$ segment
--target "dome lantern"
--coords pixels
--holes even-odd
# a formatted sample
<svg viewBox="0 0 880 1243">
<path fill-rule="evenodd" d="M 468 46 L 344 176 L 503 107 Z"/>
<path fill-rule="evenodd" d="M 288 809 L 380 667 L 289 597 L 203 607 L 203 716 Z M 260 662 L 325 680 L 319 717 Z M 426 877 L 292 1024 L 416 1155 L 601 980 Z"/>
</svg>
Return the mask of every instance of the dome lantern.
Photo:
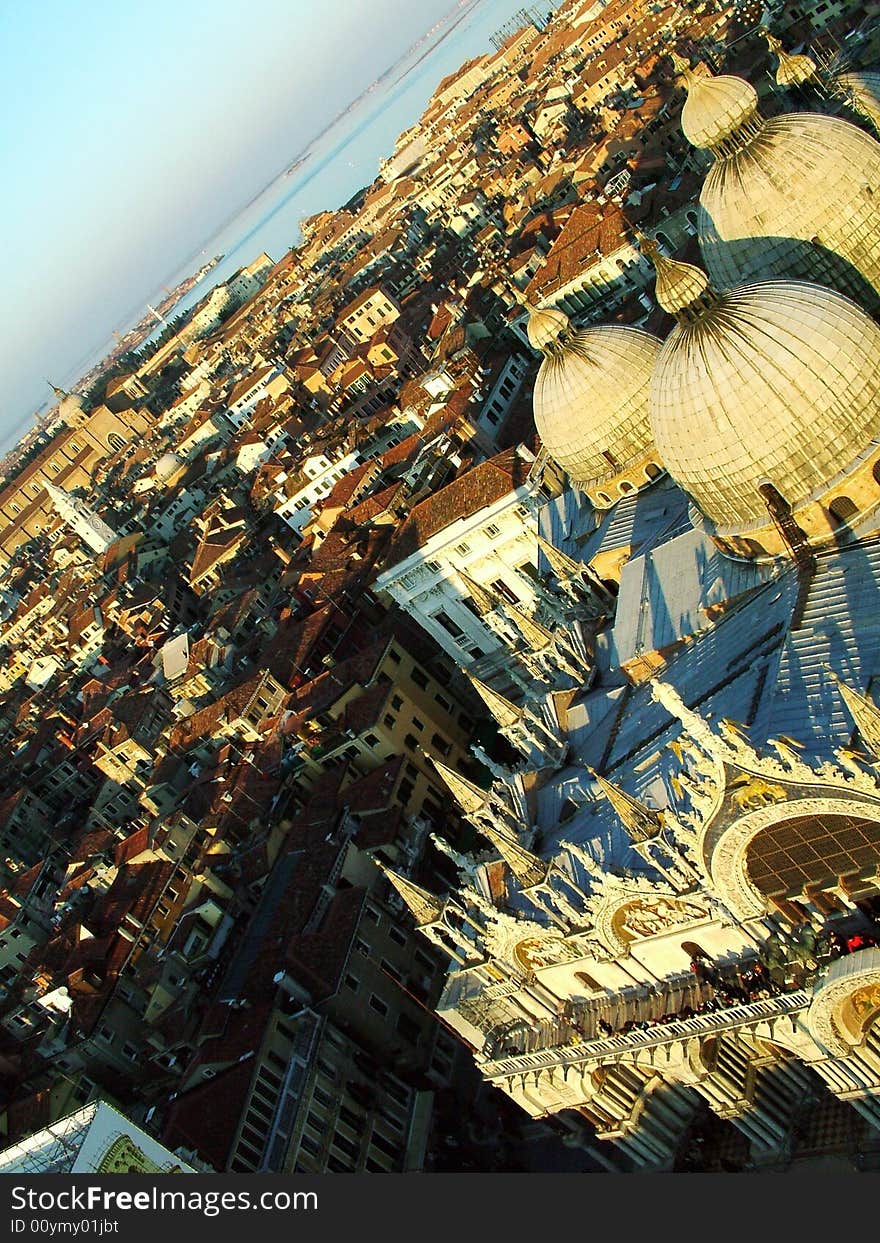
<svg viewBox="0 0 880 1243">
<path fill-rule="evenodd" d="M 697 266 L 667 257 L 661 253 L 655 240 L 636 234 L 641 253 L 651 261 L 656 273 L 655 297 L 662 309 L 675 316 L 679 323 L 694 322 L 718 300 L 704 271 Z"/>
<path fill-rule="evenodd" d="M 804 54 L 790 54 L 784 48 L 780 40 L 770 30 L 762 29 L 760 33 L 767 43 L 769 51 L 777 54 L 778 62 L 776 74 L 776 81 L 779 86 L 785 88 L 802 85 L 817 76 L 817 67 L 812 58 Z"/>
</svg>

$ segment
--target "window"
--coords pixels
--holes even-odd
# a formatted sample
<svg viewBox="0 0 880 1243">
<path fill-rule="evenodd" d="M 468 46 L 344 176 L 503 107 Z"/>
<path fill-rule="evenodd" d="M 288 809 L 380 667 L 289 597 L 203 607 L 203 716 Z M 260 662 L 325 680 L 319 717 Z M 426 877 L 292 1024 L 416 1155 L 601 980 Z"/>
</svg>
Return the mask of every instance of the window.
<svg viewBox="0 0 880 1243">
<path fill-rule="evenodd" d="M 417 1044 L 421 1034 L 421 1030 L 418 1024 L 409 1016 L 405 1014 L 400 1014 L 397 1020 L 396 1029 L 406 1041 L 412 1044 Z"/>
<path fill-rule="evenodd" d="M 491 587 L 508 602 L 515 605 L 519 603 L 520 599 L 516 593 L 510 588 L 504 580 L 499 578 L 491 583 Z"/>
<path fill-rule="evenodd" d="M 829 506 L 829 511 L 839 522 L 844 523 L 848 522 L 858 514 L 858 507 L 848 496 L 842 495 L 833 499 Z"/>
<path fill-rule="evenodd" d="M 398 711 L 402 708 L 403 704 L 403 700 L 401 696 L 395 694 L 391 700 L 391 706 L 393 710 Z"/>
<path fill-rule="evenodd" d="M 388 936 L 390 940 L 400 946 L 405 946 L 407 943 L 407 936 L 396 927 L 393 926 L 389 928 Z"/>
<path fill-rule="evenodd" d="M 369 1001 L 369 1006 L 383 1017 L 388 1014 L 388 1006 L 382 999 L 374 994 L 371 994 Z"/>
<path fill-rule="evenodd" d="M 440 694 L 438 693 L 434 695 L 434 699 L 447 713 L 451 713 L 453 710 L 453 705 Z"/>
<path fill-rule="evenodd" d="M 464 636 L 464 630 L 442 610 L 435 615 L 434 620 L 448 632 L 453 638 L 458 639 Z"/>
<path fill-rule="evenodd" d="M 429 680 L 427 675 L 420 669 L 416 666 L 412 670 L 410 675 L 413 682 L 421 689 L 425 690 L 427 688 Z"/>
<path fill-rule="evenodd" d="M 412 751 L 416 750 L 419 744 L 418 740 L 414 735 L 407 733 L 404 740 L 404 744 L 406 748 Z"/>
<path fill-rule="evenodd" d="M 405 779 L 400 782 L 398 789 L 398 801 L 403 805 L 407 804 L 412 796 L 414 789 L 413 783 Z"/>
<path fill-rule="evenodd" d="M 353 975 L 349 974 L 345 977 L 344 984 L 354 992 L 358 992 L 360 984 L 358 980 Z"/>
<path fill-rule="evenodd" d="M 412 722 L 412 727 L 421 732 L 424 730 L 424 723 L 420 719 L 413 715 Z"/>
<path fill-rule="evenodd" d="M 440 733 L 435 733 L 431 738 L 432 746 L 445 756 L 449 755 L 451 749 L 451 745 Z"/>
<path fill-rule="evenodd" d="M 399 653 L 393 648 L 391 648 L 388 653 L 389 658 L 395 663 L 400 663 L 401 657 Z"/>
<path fill-rule="evenodd" d="M 393 729 L 396 724 L 396 719 L 393 715 L 389 713 L 384 716 L 383 720 L 383 724 L 389 729 Z"/>
</svg>

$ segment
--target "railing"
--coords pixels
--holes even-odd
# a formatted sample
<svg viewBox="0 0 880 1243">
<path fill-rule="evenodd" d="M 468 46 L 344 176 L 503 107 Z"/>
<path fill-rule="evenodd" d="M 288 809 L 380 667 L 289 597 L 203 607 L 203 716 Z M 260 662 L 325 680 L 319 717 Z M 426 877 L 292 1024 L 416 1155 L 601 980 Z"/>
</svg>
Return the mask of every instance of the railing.
<svg viewBox="0 0 880 1243">
<path fill-rule="evenodd" d="M 805 1009 L 810 1003 L 812 993 L 802 989 L 785 995 L 760 1000 L 658 1025 L 651 1028 L 560 1047 L 545 1049 L 482 1063 L 481 1070 L 486 1077 L 493 1078 L 598 1060 L 605 1056 L 655 1047 L 696 1035 L 706 1035 L 780 1017 Z"/>
</svg>

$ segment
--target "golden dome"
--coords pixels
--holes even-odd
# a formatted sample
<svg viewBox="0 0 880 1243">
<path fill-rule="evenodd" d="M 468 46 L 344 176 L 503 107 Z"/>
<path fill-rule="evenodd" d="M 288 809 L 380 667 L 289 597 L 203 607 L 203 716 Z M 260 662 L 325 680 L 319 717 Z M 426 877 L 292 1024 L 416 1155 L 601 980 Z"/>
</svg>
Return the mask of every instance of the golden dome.
<svg viewBox="0 0 880 1243">
<path fill-rule="evenodd" d="M 835 85 L 843 91 L 850 106 L 870 123 L 876 132 L 880 134 L 880 73 L 872 72 L 854 72 L 839 74 L 835 79 Z"/>
<path fill-rule="evenodd" d="M 555 344 L 560 343 L 571 330 L 570 321 L 564 313 L 551 307 L 531 309 L 527 326 L 527 335 L 532 348 L 538 351 L 550 350 Z"/>
<path fill-rule="evenodd" d="M 533 313 L 528 332 L 533 345 L 540 339 L 545 355 L 536 378 L 533 397 L 535 422 L 543 444 L 550 456 L 578 483 L 587 488 L 614 478 L 652 454 L 653 446 L 649 422 L 648 395 L 651 376 L 661 343 L 654 335 L 637 328 L 609 324 L 574 332 L 566 315 L 559 311 Z M 642 476 L 639 482 L 648 482 L 648 476 Z"/>
<path fill-rule="evenodd" d="M 764 121 L 757 119 L 727 140 L 728 146 L 708 172 L 699 198 L 698 231 L 701 250 L 712 282 L 719 289 L 777 277 L 818 281 L 853 298 L 869 310 L 880 305 L 880 144 L 856 126 L 837 117 L 815 114 L 787 114 Z"/>
<path fill-rule="evenodd" d="M 728 75 L 716 76 L 709 72 L 697 74 L 676 58 L 675 63 L 688 91 L 687 98 L 682 109 L 681 122 L 685 136 L 693 146 L 715 150 L 723 145 L 726 139 L 757 115 L 758 96 L 751 84 L 739 77 Z"/>
<path fill-rule="evenodd" d="M 856 304 L 823 286 L 779 281 L 746 286 L 718 296 L 695 315 L 680 307 L 677 325 L 661 347 L 651 386 L 651 423 L 657 450 L 671 476 L 687 491 L 717 532 L 741 532 L 766 527 L 770 520 L 759 486 L 770 482 L 793 509 L 821 495 L 837 477 L 845 474 L 869 453 L 880 428 L 880 328 Z"/>
<path fill-rule="evenodd" d="M 812 58 L 803 54 L 791 54 L 786 51 L 780 41 L 768 30 L 760 31 L 768 45 L 769 50 L 776 53 L 778 60 L 776 75 L 776 83 L 784 88 L 801 85 L 816 76 L 816 65 Z"/>
</svg>

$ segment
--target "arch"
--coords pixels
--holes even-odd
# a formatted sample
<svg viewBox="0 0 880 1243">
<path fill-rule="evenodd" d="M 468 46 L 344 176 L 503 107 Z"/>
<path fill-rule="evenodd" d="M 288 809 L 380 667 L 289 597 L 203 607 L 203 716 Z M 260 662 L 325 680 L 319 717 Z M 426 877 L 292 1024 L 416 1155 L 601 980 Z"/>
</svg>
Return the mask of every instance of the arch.
<svg viewBox="0 0 880 1243">
<path fill-rule="evenodd" d="M 873 464 L 872 475 L 874 480 L 880 487 L 880 458 Z"/>
<path fill-rule="evenodd" d="M 657 230 L 655 233 L 655 240 L 669 252 L 674 254 L 676 248 L 669 238 L 664 232 Z"/>
<path fill-rule="evenodd" d="M 574 975 L 578 982 L 593 991 L 604 991 L 603 987 L 591 976 L 587 972 L 581 971 L 576 971 Z"/>
<path fill-rule="evenodd" d="M 697 943 L 693 941 L 688 940 L 681 942 L 681 948 L 684 953 L 687 954 L 690 960 L 699 960 L 704 959 L 712 962 L 712 956 L 708 953 Z"/>
<path fill-rule="evenodd" d="M 623 480 L 618 485 L 620 493 L 623 495 L 633 492 L 635 489 L 634 485 L 629 480 Z"/>
<path fill-rule="evenodd" d="M 111 449 L 116 452 L 124 448 L 127 442 L 117 433 L 113 432 L 108 435 L 108 444 Z"/>
<path fill-rule="evenodd" d="M 829 511 L 841 524 L 846 524 L 859 513 L 858 507 L 852 499 L 845 495 L 839 495 L 832 500 L 829 505 Z"/>
<path fill-rule="evenodd" d="M 661 468 L 656 464 L 650 461 L 645 467 L 644 473 L 647 479 L 652 480 L 659 478 L 663 472 Z"/>
<path fill-rule="evenodd" d="M 880 852 L 880 822 L 872 818 L 835 814 L 832 803 L 827 811 L 780 819 L 757 833 L 746 848 L 746 871 L 753 885 L 768 899 L 798 900 L 806 888 L 819 890 L 834 886 L 839 876 L 859 872 L 874 865 Z"/>
<path fill-rule="evenodd" d="M 848 798 L 839 798 L 817 793 L 814 797 L 767 802 L 737 819 L 716 838 L 703 837 L 703 850 L 712 841 L 704 863 L 719 897 L 737 913 L 743 917 L 766 914 L 768 907 L 768 897 L 754 882 L 747 869 L 747 855 L 750 844 L 763 831 L 781 823 L 829 814 L 877 822 L 880 829 L 880 801 L 858 794 Z"/>
<path fill-rule="evenodd" d="M 601 491 L 596 494 L 599 501 L 606 505 L 611 505 L 613 499 L 606 493 Z"/>
<path fill-rule="evenodd" d="M 749 538 L 745 538 L 741 541 L 747 553 L 752 556 L 758 557 L 767 555 L 766 549 L 759 541 Z"/>
<path fill-rule="evenodd" d="M 863 1043 L 880 1014 L 880 948 L 863 949 L 832 962 L 823 984 L 815 993 L 808 1015 L 809 1030 L 817 1040 L 834 1053 L 847 1054 L 855 1047 Z"/>
</svg>

